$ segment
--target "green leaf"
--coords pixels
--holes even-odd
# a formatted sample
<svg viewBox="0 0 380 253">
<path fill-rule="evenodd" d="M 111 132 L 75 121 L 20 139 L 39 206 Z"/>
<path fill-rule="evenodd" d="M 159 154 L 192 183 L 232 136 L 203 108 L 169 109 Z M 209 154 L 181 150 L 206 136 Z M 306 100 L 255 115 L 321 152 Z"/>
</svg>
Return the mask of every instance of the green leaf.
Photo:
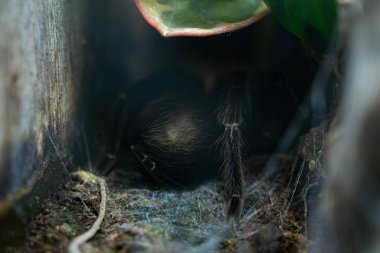
<svg viewBox="0 0 380 253">
<path fill-rule="evenodd" d="M 269 11 L 263 0 L 134 0 L 146 20 L 161 33 L 164 37 L 179 36 L 205 36 L 223 33 L 233 31 L 247 26 L 255 22 L 265 16 Z"/>
<path fill-rule="evenodd" d="M 311 45 L 320 49 L 327 46 L 335 30 L 337 15 L 337 5 L 336 0 L 265 0 L 265 1 L 278 21 L 288 30 L 297 36 L 304 42 L 311 44 Z"/>
</svg>

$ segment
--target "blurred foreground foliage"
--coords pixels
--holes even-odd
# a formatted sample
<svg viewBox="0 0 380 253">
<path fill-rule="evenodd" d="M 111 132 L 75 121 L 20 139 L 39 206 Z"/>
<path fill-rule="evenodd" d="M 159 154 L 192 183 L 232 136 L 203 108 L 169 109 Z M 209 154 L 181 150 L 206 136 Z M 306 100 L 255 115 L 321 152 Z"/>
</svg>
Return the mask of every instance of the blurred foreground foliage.
<svg viewBox="0 0 380 253">
<path fill-rule="evenodd" d="M 252 24 L 262 18 L 268 11 L 268 7 L 272 12 L 276 19 L 289 31 L 306 43 L 318 49 L 323 50 L 327 47 L 334 33 L 337 17 L 337 2 L 334 0 L 311 0 L 307 1 L 301 0 L 242 0 L 236 1 L 222 0 L 135 0 L 136 3 L 146 20 L 161 33 L 164 37 L 179 36 L 207 36 L 236 30 Z"/>
<path fill-rule="evenodd" d="M 288 30 L 304 42 L 318 49 L 324 49 L 332 38 L 335 29 L 337 18 L 337 4 L 335 0 L 311 0 L 307 1 L 301 0 L 265 0 L 265 1 L 271 10 L 276 19 Z"/>
</svg>

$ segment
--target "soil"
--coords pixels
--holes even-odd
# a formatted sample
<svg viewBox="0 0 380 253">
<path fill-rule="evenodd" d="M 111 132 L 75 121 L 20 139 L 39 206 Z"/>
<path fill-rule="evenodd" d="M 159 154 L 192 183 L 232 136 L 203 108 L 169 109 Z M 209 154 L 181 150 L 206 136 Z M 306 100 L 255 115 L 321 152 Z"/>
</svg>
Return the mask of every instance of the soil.
<svg viewBox="0 0 380 253">
<path fill-rule="evenodd" d="M 221 183 L 218 181 L 208 182 L 190 191 L 170 191 L 157 189 L 153 190 L 144 186 L 143 179 L 138 173 L 125 174 L 125 167 L 115 170 L 105 178 L 107 185 L 107 198 L 106 215 L 100 229 L 95 236 L 81 247 L 82 252 L 229 252 L 307 252 L 313 240 L 306 238 L 308 217 L 307 210 L 310 186 L 319 183 L 321 167 L 320 159 L 323 147 L 320 136 L 314 137 L 321 132 L 314 129 L 302 139 L 299 148 L 290 154 L 277 156 L 279 170 L 271 175 L 257 172 L 257 168 L 250 168 L 246 176 L 245 199 L 244 210 L 240 221 L 227 221 L 225 215 L 225 203 Z M 77 181 L 73 180 L 67 182 L 59 192 L 45 201 L 42 212 L 30 223 L 27 242 L 15 250 L 19 252 L 66 252 L 70 242 L 74 237 L 90 228 L 97 218 L 100 200 L 100 190 L 96 183 Z M 253 158 L 249 164 L 253 167 L 259 166 Z M 317 144 L 310 140 L 318 140 Z"/>
</svg>

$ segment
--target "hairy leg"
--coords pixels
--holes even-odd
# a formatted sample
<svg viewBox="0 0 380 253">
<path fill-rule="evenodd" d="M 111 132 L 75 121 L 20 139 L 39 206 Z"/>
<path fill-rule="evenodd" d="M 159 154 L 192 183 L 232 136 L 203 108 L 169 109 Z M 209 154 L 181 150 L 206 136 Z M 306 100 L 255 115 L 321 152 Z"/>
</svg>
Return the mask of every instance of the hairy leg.
<svg viewBox="0 0 380 253">
<path fill-rule="evenodd" d="M 246 111 L 249 105 L 249 98 L 245 80 L 242 79 L 238 73 L 237 73 L 223 81 L 226 83 L 222 86 L 222 93 L 217 114 L 217 121 L 220 126 L 224 128 L 224 131 L 218 140 L 218 145 L 220 156 L 220 174 L 223 181 L 227 203 L 227 217 L 232 218 L 239 219 L 243 208 L 243 199 L 242 197 L 244 181 L 244 136 L 242 129 L 245 124 L 245 119 Z"/>
</svg>

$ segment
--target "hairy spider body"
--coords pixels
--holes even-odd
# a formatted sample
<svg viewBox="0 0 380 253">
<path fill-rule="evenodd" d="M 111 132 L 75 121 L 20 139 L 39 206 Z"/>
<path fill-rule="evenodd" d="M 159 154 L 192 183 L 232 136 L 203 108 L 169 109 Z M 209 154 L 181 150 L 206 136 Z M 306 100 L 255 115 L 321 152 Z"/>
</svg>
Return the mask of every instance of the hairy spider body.
<svg viewBox="0 0 380 253">
<path fill-rule="evenodd" d="M 184 94 L 168 94 L 149 103 L 143 110 L 139 121 L 137 125 L 134 142 L 133 151 L 136 151 L 136 144 L 145 154 L 149 154 L 151 160 L 154 161 L 155 167 L 143 166 L 160 181 L 183 187 L 197 183 L 201 179 L 205 179 L 215 177 L 216 158 L 212 143 L 217 137 L 216 124 L 213 118 L 213 112 L 210 107 L 205 105 L 209 104 L 205 98 L 201 97 L 185 97 Z"/>
<path fill-rule="evenodd" d="M 227 217 L 239 219 L 243 208 L 244 171 L 246 167 L 246 153 L 258 152 L 257 145 L 245 145 L 251 144 L 258 140 L 265 144 L 264 151 L 273 149 L 283 131 L 267 131 L 274 121 L 272 117 L 262 116 L 260 105 L 256 104 L 261 94 L 268 92 L 267 88 L 252 89 L 248 84 L 243 73 L 231 73 L 216 80 L 217 85 L 212 92 L 206 94 L 202 83 L 199 79 L 181 74 L 176 77 L 170 74 L 168 80 L 156 76 L 149 80 L 139 84 L 129 90 L 129 94 L 147 94 L 142 98 L 138 96 L 127 104 L 126 121 L 126 132 L 131 133 L 128 144 L 133 155 L 145 172 L 152 179 L 161 186 L 174 186 L 180 188 L 196 185 L 206 179 L 210 179 L 219 175 L 223 183 L 227 207 Z M 289 96 L 283 96 L 283 92 L 278 94 L 271 91 L 267 94 L 276 94 L 272 96 L 265 95 L 270 100 L 260 102 L 268 112 L 284 108 L 284 104 L 289 105 Z M 288 111 L 277 117 L 281 122 L 277 126 L 286 125 L 290 119 Z M 253 114 L 258 117 L 262 117 L 262 120 L 251 120 Z"/>
</svg>

